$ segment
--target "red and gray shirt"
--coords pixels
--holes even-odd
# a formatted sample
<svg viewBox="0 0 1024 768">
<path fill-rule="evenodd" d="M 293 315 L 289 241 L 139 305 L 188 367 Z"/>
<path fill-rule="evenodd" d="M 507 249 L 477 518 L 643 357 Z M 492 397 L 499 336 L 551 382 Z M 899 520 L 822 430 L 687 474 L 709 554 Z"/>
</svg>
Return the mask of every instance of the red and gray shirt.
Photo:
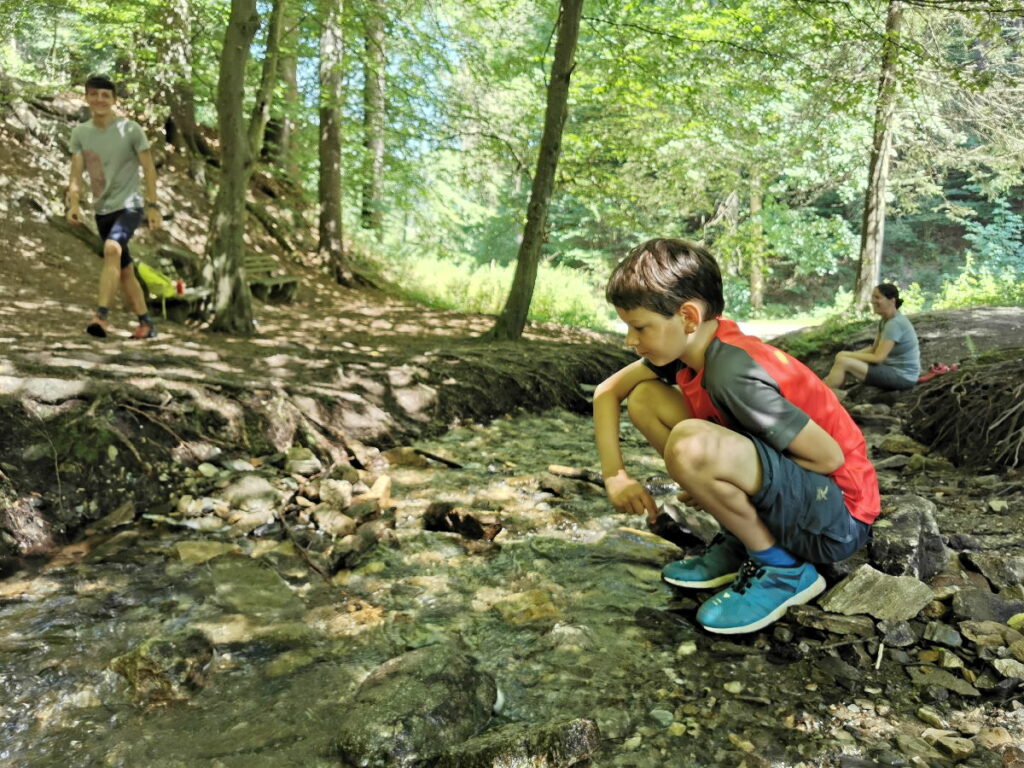
<svg viewBox="0 0 1024 768">
<path fill-rule="evenodd" d="M 845 457 L 845 463 L 830 476 L 842 491 L 847 509 L 853 517 L 867 524 L 872 524 L 880 512 L 880 499 L 875 469 L 867 457 L 866 443 L 860 430 L 833 392 L 806 366 L 784 352 L 740 331 L 735 322 L 718 317 L 718 328 L 706 351 L 704 369 L 695 372 L 680 361 L 658 367 L 645 360 L 645 364 L 663 380 L 678 384 L 692 416 L 758 437 L 782 453 L 811 419 L 837 441 Z"/>
</svg>

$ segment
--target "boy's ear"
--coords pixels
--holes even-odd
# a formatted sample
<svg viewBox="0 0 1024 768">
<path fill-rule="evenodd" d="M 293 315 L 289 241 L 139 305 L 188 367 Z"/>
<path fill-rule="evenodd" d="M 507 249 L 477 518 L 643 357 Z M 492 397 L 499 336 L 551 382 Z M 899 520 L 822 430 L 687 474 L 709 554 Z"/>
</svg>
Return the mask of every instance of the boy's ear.
<svg viewBox="0 0 1024 768">
<path fill-rule="evenodd" d="M 690 300 L 683 303 L 677 312 L 682 318 L 685 324 L 694 327 L 689 331 L 695 330 L 703 321 L 704 308 L 699 301 Z"/>
</svg>

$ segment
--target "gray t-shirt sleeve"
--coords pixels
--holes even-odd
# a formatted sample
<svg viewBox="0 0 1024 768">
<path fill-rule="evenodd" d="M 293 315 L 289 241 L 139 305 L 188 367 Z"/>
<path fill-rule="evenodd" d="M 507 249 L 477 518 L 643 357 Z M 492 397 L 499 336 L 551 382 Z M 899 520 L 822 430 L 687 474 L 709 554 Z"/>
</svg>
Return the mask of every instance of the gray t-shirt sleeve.
<svg viewBox="0 0 1024 768">
<path fill-rule="evenodd" d="M 716 351 L 712 365 L 705 365 L 704 386 L 716 407 L 737 427 L 762 440 L 783 452 L 811 419 L 807 414 L 784 397 L 777 382 L 742 348 L 722 344 Z"/>
<path fill-rule="evenodd" d="M 150 145 L 140 125 L 134 121 L 130 121 L 126 131 L 127 137 L 133 148 L 137 154 L 146 150 L 150 149 Z"/>
<path fill-rule="evenodd" d="M 76 154 L 81 153 L 83 148 L 81 138 L 81 133 L 78 126 L 72 129 L 69 143 L 71 154 Z"/>
</svg>

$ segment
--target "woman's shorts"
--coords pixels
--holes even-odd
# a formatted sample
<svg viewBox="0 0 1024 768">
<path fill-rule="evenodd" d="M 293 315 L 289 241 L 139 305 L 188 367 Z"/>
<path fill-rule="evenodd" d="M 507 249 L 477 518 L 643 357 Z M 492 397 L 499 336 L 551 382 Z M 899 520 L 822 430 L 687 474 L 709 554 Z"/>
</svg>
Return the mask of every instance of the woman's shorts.
<svg viewBox="0 0 1024 768">
<path fill-rule="evenodd" d="M 832 478 L 803 468 L 760 439 L 747 435 L 753 441 L 762 467 L 763 481 L 761 489 L 750 498 L 761 518 L 782 547 L 798 557 L 813 563 L 831 563 L 846 559 L 862 548 L 870 536 L 871 526 L 852 517 L 846 507 L 842 492 Z"/>
<path fill-rule="evenodd" d="M 882 364 L 868 364 L 868 369 L 864 380 L 866 384 L 885 390 L 904 390 L 912 388 L 916 383 L 916 379 L 907 379 L 905 374 L 900 373 L 889 366 Z"/>
</svg>

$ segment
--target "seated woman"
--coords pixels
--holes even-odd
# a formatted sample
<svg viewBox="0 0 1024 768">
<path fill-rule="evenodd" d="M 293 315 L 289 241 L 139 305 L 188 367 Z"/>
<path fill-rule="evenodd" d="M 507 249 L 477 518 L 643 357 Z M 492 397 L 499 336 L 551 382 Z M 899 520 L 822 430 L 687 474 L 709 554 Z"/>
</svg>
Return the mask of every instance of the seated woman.
<svg viewBox="0 0 1024 768">
<path fill-rule="evenodd" d="M 911 388 L 916 384 L 920 373 L 920 364 L 918 338 L 910 321 L 897 310 L 902 304 L 897 286 L 886 283 L 877 286 L 872 293 L 871 300 L 873 311 L 882 317 L 873 345 L 860 350 L 839 352 L 831 369 L 823 381 L 834 390 L 842 387 L 848 374 L 872 386 L 888 390 L 902 390 Z"/>
</svg>

